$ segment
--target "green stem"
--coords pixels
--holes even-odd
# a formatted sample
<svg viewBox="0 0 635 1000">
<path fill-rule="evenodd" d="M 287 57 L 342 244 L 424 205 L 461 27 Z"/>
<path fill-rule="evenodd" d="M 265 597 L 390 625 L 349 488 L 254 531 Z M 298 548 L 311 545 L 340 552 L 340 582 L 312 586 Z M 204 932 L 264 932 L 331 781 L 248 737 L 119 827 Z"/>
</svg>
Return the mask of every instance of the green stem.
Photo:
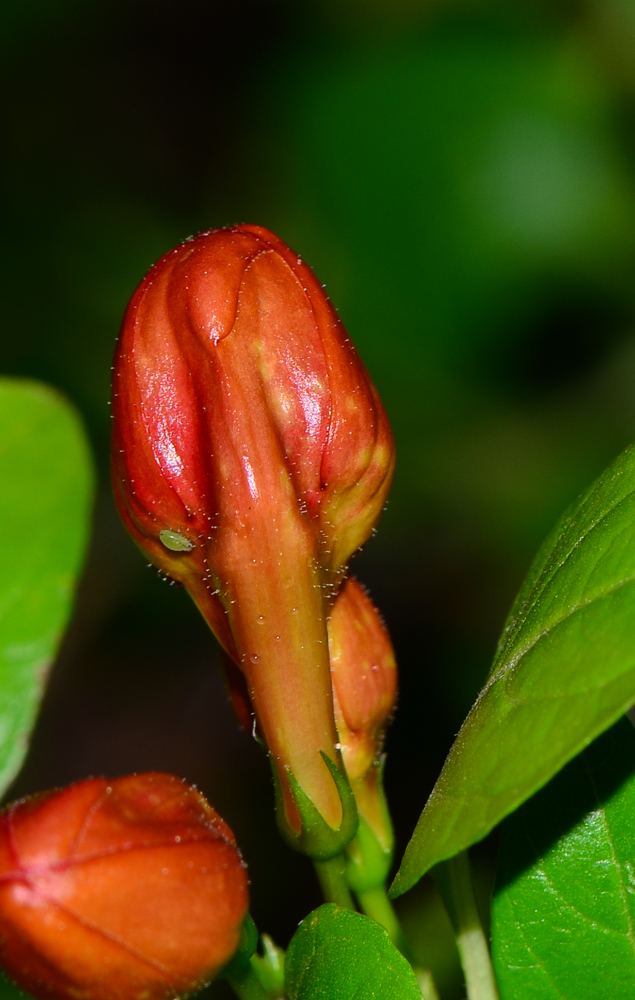
<svg viewBox="0 0 635 1000">
<path fill-rule="evenodd" d="M 432 975 L 431 971 L 427 969 L 423 969 L 416 967 L 414 969 L 423 1000 L 440 1000 Z"/>
<path fill-rule="evenodd" d="M 269 995 L 260 982 L 251 965 L 250 963 L 239 972 L 232 975 L 227 975 L 226 977 L 237 996 L 241 1000 L 269 1000 Z"/>
<path fill-rule="evenodd" d="M 382 886 L 356 894 L 363 912 L 384 927 L 393 943 L 403 952 L 407 950 L 402 930 L 393 906 L 387 895 L 386 888 Z"/>
<path fill-rule="evenodd" d="M 355 908 L 346 877 L 346 855 L 340 854 L 325 861 L 314 861 L 315 867 L 324 897 L 326 901 L 335 903 L 341 907 L 354 910 Z"/>
<path fill-rule="evenodd" d="M 435 877 L 443 898 L 454 928 L 461 963 L 465 976 L 468 1000 L 499 1000 L 487 939 L 480 918 L 474 893 L 467 850 L 438 866 L 435 872 Z"/>
<path fill-rule="evenodd" d="M 356 893 L 361 909 L 365 914 L 379 923 L 385 928 L 391 940 L 413 967 L 424 1000 L 440 1000 L 430 970 L 420 968 L 416 965 L 415 961 L 404 935 L 395 910 L 387 894 L 385 885 L 370 890 Z"/>
</svg>

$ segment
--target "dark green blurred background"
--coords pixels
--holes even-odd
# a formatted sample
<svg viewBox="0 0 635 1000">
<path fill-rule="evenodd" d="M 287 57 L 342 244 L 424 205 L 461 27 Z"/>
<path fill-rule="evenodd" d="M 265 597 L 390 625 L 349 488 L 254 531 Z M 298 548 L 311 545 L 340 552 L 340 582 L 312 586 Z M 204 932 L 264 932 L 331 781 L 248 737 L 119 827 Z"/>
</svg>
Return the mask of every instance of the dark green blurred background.
<svg viewBox="0 0 635 1000">
<path fill-rule="evenodd" d="M 13 791 L 16 795 L 85 776 L 152 768 L 172 770 L 199 784 L 232 825 L 251 868 L 254 917 L 283 943 L 318 896 L 309 864 L 282 847 L 273 825 L 268 770 L 255 745 L 237 728 L 226 700 L 212 639 L 183 594 L 162 584 L 126 539 L 113 511 L 107 479 L 109 373 L 113 346 L 125 302 L 148 267 L 170 246 L 197 230 L 243 221 L 267 224 L 293 246 L 325 282 L 385 401 L 395 432 L 400 460 L 394 489 L 380 529 L 356 564 L 392 630 L 401 668 L 402 702 L 389 739 L 387 783 L 402 849 L 454 736 L 485 675 L 506 612 L 540 539 L 563 508 L 635 435 L 635 0 L 304 0 L 3 0 L 1 9 L 2 357 L 4 372 L 43 378 L 62 388 L 84 412 L 101 472 L 94 543 L 74 625 L 52 679 L 29 760 Z M 411 922 L 439 929 L 435 905 L 424 893 L 422 916 Z"/>
</svg>

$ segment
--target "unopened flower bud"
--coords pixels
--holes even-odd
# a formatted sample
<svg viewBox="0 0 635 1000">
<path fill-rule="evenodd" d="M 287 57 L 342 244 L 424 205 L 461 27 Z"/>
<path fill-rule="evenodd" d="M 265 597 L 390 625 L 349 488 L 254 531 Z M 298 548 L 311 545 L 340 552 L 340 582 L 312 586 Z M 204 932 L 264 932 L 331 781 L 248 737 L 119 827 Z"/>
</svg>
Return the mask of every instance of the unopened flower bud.
<svg viewBox="0 0 635 1000">
<path fill-rule="evenodd" d="M 230 657 L 243 671 L 260 732 L 276 766 L 284 803 L 281 823 L 297 833 L 301 824 L 289 778 L 290 773 L 331 829 L 343 823 L 341 795 L 324 758 L 338 764 L 329 669 L 326 611 L 352 553 L 367 539 L 385 502 L 395 460 L 387 417 L 365 369 L 316 277 L 281 240 L 265 229 L 246 225 L 202 234 L 163 257 L 149 273 L 129 303 L 115 360 L 113 474 L 118 508 L 134 539 L 155 565 L 187 588 Z"/>
<path fill-rule="evenodd" d="M 33 796 L 11 805 L 0 816 L 0 964 L 22 989 L 43 1000 L 167 1000 L 199 989 L 217 975 L 237 949 L 248 904 L 246 871 L 229 827 L 196 790 L 168 774 L 148 773 L 113 780 L 89 779 L 59 791 Z"/>
<path fill-rule="evenodd" d="M 361 820 L 357 836 L 347 849 L 349 883 L 356 892 L 362 893 L 383 884 L 391 864 L 393 847 L 393 833 L 382 785 L 383 759 L 381 755 L 386 727 L 393 712 L 397 693 L 397 671 L 394 653 L 388 632 L 374 604 L 356 579 L 349 577 L 345 582 L 333 606 L 328 628 L 335 715 L 343 757 Z"/>
<path fill-rule="evenodd" d="M 394 653 L 388 632 L 371 599 L 356 579 L 350 576 L 345 582 L 334 604 L 328 625 L 329 647 L 336 723 L 346 769 L 351 781 L 361 778 L 368 772 L 380 755 L 387 723 L 393 711 L 397 692 L 397 671 Z"/>
</svg>

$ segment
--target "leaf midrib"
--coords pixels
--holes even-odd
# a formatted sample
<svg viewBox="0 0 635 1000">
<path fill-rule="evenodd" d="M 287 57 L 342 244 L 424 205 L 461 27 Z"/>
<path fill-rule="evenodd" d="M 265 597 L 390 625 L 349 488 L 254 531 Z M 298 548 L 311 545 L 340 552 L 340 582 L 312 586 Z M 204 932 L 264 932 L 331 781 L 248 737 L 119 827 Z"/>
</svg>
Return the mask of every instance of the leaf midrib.
<svg viewBox="0 0 635 1000">
<path fill-rule="evenodd" d="M 635 572 L 629 576 L 623 578 L 595 595 L 568 608 L 564 612 L 538 633 L 508 661 L 500 666 L 496 673 L 486 682 L 475 703 L 474 709 L 489 691 L 492 686 L 510 673 L 531 651 L 542 639 L 580 611 L 612 595 L 623 587 L 635 582 Z"/>
</svg>

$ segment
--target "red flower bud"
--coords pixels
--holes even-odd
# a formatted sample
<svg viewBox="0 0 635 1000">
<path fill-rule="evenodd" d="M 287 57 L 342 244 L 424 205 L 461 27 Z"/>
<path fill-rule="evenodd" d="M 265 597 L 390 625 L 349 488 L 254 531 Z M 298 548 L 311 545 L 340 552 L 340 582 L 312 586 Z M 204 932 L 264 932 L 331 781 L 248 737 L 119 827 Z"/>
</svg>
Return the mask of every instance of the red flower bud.
<svg viewBox="0 0 635 1000">
<path fill-rule="evenodd" d="M 347 773 L 351 781 L 363 777 L 377 759 L 381 750 L 387 722 L 393 710 L 397 691 L 397 674 L 395 658 L 390 638 L 377 609 L 358 581 L 350 576 L 344 584 L 332 609 L 328 630 L 336 724 Z"/>
<path fill-rule="evenodd" d="M 10 806 L 0 815 L 0 963 L 19 986 L 36 997 L 70 1000 L 166 1000 L 198 989 L 218 973 L 236 951 L 248 905 L 246 871 L 229 828 L 198 792 L 169 774 L 151 773 L 115 779 L 90 779 L 61 790 L 30 797 Z"/>
<path fill-rule="evenodd" d="M 315 276 L 282 241 L 260 226 L 239 226 L 203 234 L 173 250 L 154 266 L 133 297 L 125 317 L 115 363 L 114 394 L 113 477 L 120 514 L 137 543 L 157 567 L 186 586 L 229 655 L 243 670 L 260 730 L 276 764 L 285 802 L 286 822 L 297 832 L 299 821 L 288 783 L 288 771 L 332 828 L 342 820 L 341 798 L 321 753 L 337 763 L 325 613 L 351 555 L 366 540 L 385 502 L 395 460 L 388 422 L 371 380 Z"/>
</svg>

